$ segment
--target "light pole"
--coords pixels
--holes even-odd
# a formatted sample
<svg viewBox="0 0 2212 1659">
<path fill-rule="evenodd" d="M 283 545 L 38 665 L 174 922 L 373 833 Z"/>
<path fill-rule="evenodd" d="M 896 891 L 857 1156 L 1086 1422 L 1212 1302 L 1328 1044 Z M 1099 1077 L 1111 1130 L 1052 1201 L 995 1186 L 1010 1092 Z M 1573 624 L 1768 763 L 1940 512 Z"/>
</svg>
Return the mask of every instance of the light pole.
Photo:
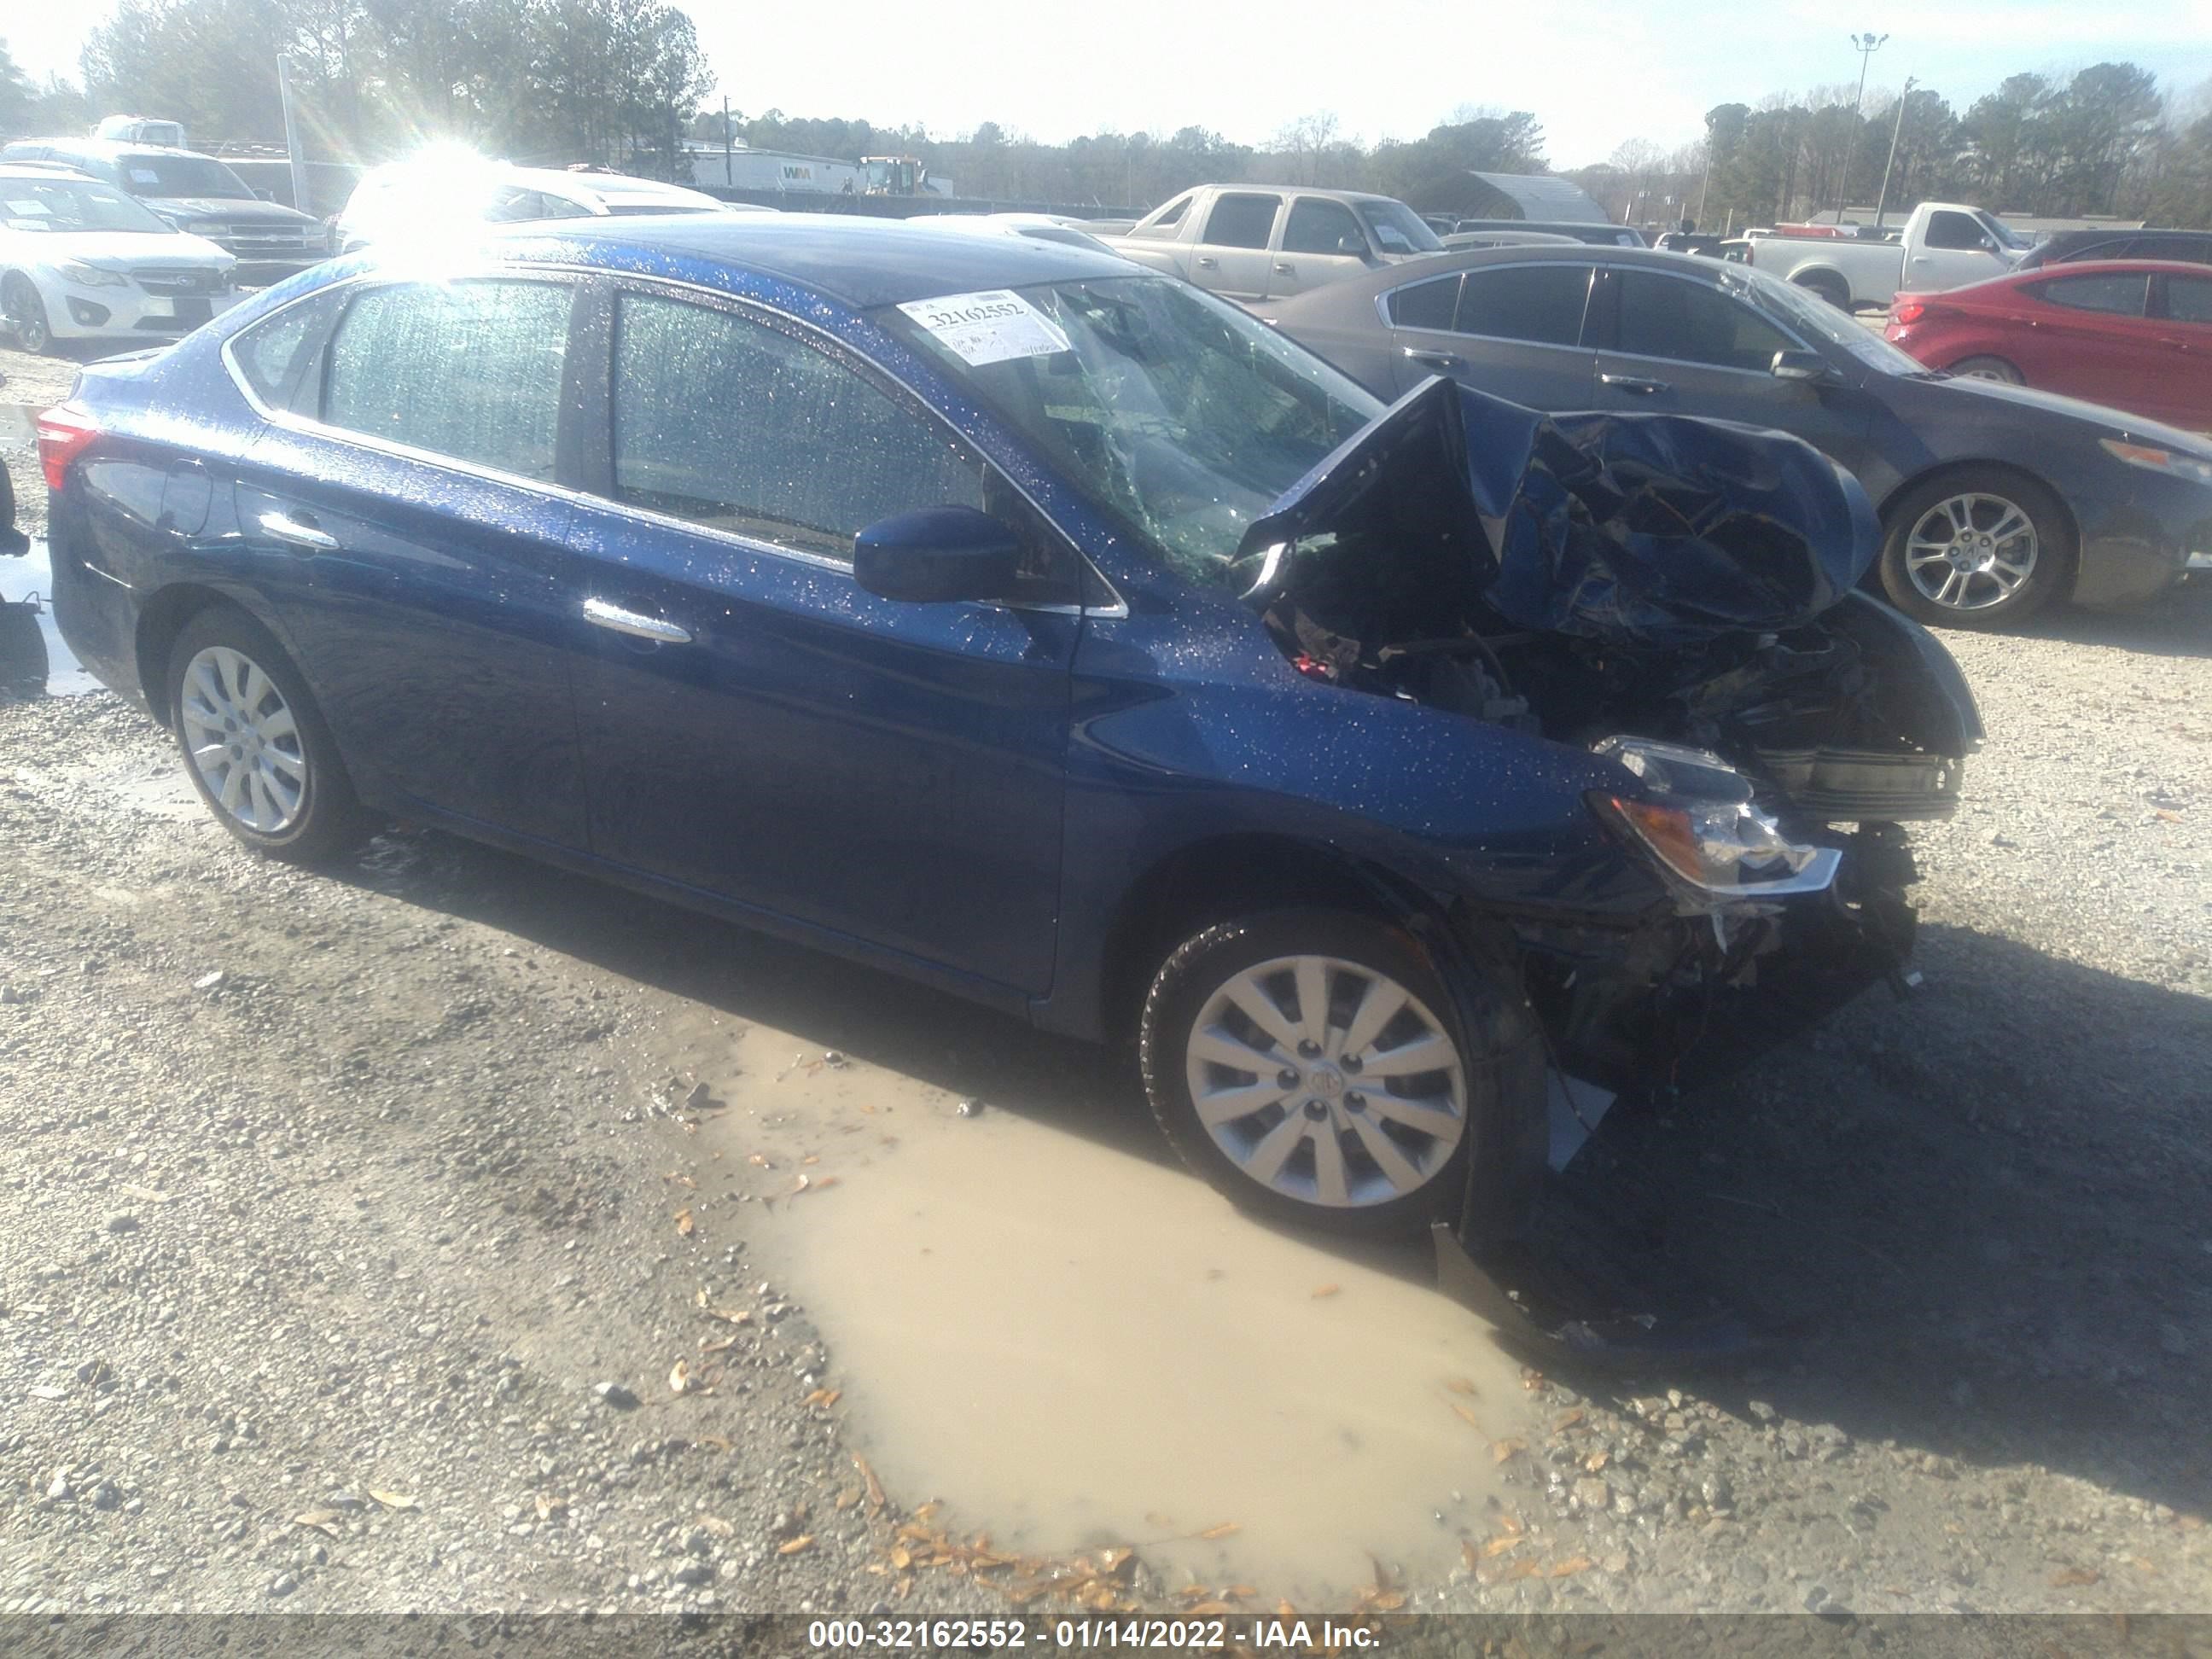
<svg viewBox="0 0 2212 1659">
<path fill-rule="evenodd" d="M 1889 37 L 1886 33 L 1878 36 L 1870 31 L 1849 36 L 1855 49 L 1862 57 L 1862 70 L 1854 106 L 1854 122 L 1850 142 L 1846 147 L 1839 182 L 1838 206 L 1838 225 L 1841 226 L 1847 204 L 1847 187 L 1851 152 L 1855 148 L 1865 84 L 1872 53 L 1881 48 Z"/>
<path fill-rule="evenodd" d="M 1908 76 L 1899 97 L 1897 115 L 1893 126 L 1893 137 L 1879 194 L 1875 227 L 1878 229 L 1883 226 L 1887 190 L 1898 149 L 1906 102 L 1916 82 L 1913 77 Z"/>
</svg>

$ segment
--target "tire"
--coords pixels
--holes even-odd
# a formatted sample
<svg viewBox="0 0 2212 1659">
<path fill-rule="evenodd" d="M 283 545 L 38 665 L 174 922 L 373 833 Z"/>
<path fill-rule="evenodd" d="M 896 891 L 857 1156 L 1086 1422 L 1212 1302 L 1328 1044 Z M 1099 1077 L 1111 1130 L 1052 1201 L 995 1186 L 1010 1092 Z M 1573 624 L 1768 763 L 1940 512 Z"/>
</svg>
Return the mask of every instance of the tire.
<svg viewBox="0 0 2212 1659">
<path fill-rule="evenodd" d="M 1983 379 L 2017 386 L 2025 384 L 2024 377 L 2017 367 L 2008 361 L 1993 356 L 1976 356 L 1963 359 L 1951 366 L 1947 372 L 1954 377 Z"/>
<path fill-rule="evenodd" d="M 201 611 L 186 623 L 171 650 L 167 678 L 171 726 L 189 778 L 217 821 L 242 843 L 266 855 L 301 864 L 326 860 L 348 850 L 364 838 L 371 825 L 356 800 L 336 746 L 309 690 L 273 635 L 245 613 L 228 605 Z"/>
<path fill-rule="evenodd" d="M 1920 622 L 1943 626 L 1988 628 L 2010 625 L 2028 617 L 2065 586 L 2077 551 L 2074 529 L 2057 497 L 2039 483 L 2002 469 L 1983 466 L 1955 471 L 1923 483 L 1898 499 L 1888 511 L 1879 567 L 1882 586 L 1893 604 Z"/>
<path fill-rule="evenodd" d="M 1486 1078 L 1469 1066 L 1451 994 L 1426 954 L 1402 931 L 1348 910 L 1273 910 L 1210 927 L 1183 944 L 1161 966 L 1142 1007 L 1139 1057 L 1147 1097 L 1163 1133 L 1185 1163 L 1235 1204 L 1265 1216 L 1363 1237 L 1415 1232 L 1454 1207 L 1463 1192 L 1468 1152 L 1482 1128 L 1476 1113 L 1493 1111 Z M 1300 1054 L 1297 1033 L 1310 1030 L 1297 1006 L 1300 979 L 1319 971 L 1326 1004 L 1317 1054 Z M 1417 1041 L 1441 1063 L 1420 1073 L 1395 1073 L 1375 1087 L 1377 1057 L 1402 1054 Z M 1373 1031 L 1358 1030 L 1365 996 L 1402 996 L 1403 1008 Z M 1259 1061 L 1249 1070 L 1224 1062 L 1243 1051 Z M 1360 1050 L 1338 1054 L 1346 1038 L 1365 1038 Z M 1267 1015 L 1273 1031 L 1245 1010 L 1256 1006 Z"/>
<path fill-rule="evenodd" d="M 1821 275 L 1807 278 L 1796 284 L 1849 314 L 1854 310 L 1848 285 L 1830 276 Z"/>
<path fill-rule="evenodd" d="M 11 273 L 0 286 L 0 312 L 5 314 L 9 330 L 20 349 L 33 356 L 51 355 L 56 344 L 43 303 L 33 283 L 19 273 Z"/>
</svg>

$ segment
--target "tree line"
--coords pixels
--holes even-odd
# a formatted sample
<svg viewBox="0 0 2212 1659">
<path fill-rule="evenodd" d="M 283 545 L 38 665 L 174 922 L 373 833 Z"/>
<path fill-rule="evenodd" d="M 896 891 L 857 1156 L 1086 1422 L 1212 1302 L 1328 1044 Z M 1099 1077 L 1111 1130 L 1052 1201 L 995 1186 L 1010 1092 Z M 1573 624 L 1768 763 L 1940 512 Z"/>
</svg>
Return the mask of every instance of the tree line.
<svg viewBox="0 0 2212 1659">
<path fill-rule="evenodd" d="M 123 0 L 82 50 L 80 81 L 31 85 L 0 47 L 0 133 L 82 130 L 97 113 L 134 112 L 182 119 L 198 144 L 273 141 L 283 133 L 274 60 L 286 56 L 309 155 L 339 161 L 380 161 L 431 138 L 453 138 L 515 161 L 599 163 L 678 177 L 683 138 L 835 156 L 913 153 L 966 196 L 1146 208 L 1195 183 L 1244 181 L 1375 190 L 1431 211 L 1463 206 L 1469 171 L 1550 172 L 1543 130 L 1532 112 L 1464 106 L 1419 139 L 1360 143 L 1326 111 L 1290 120 L 1265 143 L 1244 143 L 1197 125 L 1164 133 L 1105 131 L 1048 144 L 986 118 L 957 137 L 849 119 L 743 114 L 706 101 L 714 82 L 689 16 L 664 0 Z M 1932 87 L 1858 96 L 1849 84 L 1715 106 L 1698 139 L 1668 149 L 1644 139 L 1623 143 L 1606 163 L 1566 172 L 1620 218 L 1657 225 L 1693 217 L 1710 229 L 1776 223 L 1877 198 L 1898 211 L 1925 198 L 1969 199 L 1994 210 L 2035 216 L 2118 215 L 2181 225 L 2212 224 L 2212 84 L 2174 97 L 2142 65 L 2105 62 L 2065 76 L 2015 75 L 1960 112 Z"/>
</svg>

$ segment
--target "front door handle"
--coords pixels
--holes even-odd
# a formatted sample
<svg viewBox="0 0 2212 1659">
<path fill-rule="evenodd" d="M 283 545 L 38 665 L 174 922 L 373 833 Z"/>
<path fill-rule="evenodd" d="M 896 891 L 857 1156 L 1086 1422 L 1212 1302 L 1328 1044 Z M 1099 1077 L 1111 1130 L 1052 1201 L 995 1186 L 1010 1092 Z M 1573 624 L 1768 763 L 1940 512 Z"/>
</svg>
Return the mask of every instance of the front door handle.
<svg viewBox="0 0 2212 1659">
<path fill-rule="evenodd" d="M 1408 360 L 1443 374 L 1454 374 L 1467 368 L 1466 361 L 1459 356 L 1442 351 L 1425 349 L 1408 346 L 1401 349 L 1403 356 Z"/>
<path fill-rule="evenodd" d="M 1668 392 L 1672 387 L 1667 383 L 1645 378 L 1601 372 L 1599 378 L 1602 385 L 1638 396 L 1649 396 Z"/>
<path fill-rule="evenodd" d="M 659 642 L 689 643 L 693 639 L 689 630 L 665 619 L 629 610 L 599 598 L 586 599 L 582 607 L 584 617 L 592 624 L 634 637 Z"/>
<path fill-rule="evenodd" d="M 273 539 L 297 547 L 320 551 L 336 550 L 339 546 L 338 539 L 316 525 L 311 516 L 290 514 L 282 511 L 268 511 L 258 515 L 258 523 L 260 529 Z"/>
</svg>

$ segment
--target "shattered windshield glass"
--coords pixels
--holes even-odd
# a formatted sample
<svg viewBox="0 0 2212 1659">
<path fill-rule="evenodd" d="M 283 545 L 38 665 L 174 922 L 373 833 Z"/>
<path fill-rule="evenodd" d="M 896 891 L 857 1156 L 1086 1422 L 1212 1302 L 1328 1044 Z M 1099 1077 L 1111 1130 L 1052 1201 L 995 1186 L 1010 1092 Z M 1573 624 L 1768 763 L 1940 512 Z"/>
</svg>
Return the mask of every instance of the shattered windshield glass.
<svg viewBox="0 0 2212 1659">
<path fill-rule="evenodd" d="M 1036 285 L 1015 292 L 1066 337 L 1067 349 L 979 362 L 894 307 L 876 314 L 879 321 L 924 351 L 1024 435 L 1096 505 L 1131 525 L 1176 568 L 1198 580 L 1221 580 L 1248 526 L 1312 467 L 1373 418 L 1382 405 L 1334 369 L 1236 307 L 1168 277 L 1132 276 Z"/>
</svg>

